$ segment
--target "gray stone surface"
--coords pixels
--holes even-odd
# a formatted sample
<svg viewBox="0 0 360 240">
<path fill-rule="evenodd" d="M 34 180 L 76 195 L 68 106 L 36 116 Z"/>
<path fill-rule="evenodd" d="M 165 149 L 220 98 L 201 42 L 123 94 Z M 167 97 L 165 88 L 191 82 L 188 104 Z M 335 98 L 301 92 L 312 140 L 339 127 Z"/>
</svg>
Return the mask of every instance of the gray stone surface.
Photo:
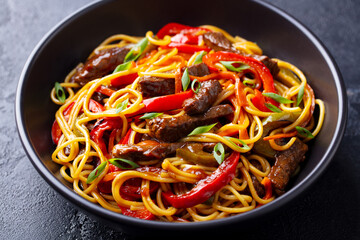
<svg viewBox="0 0 360 240">
<path fill-rule="evenodd" d="M 63 0 L 59 1 L 41 0 L 28 1 L 24 0 L 0 0 L 0 120 L 0 184 L 1 188 L 0 205 L 0 239 L 129 239 L 129 236 L 111 229 L 103 223 L 92 219 L 75 209 L 53 190 L 40 176 L 32 166 L 23 149 L 19 140 L 14 119 L 14 111 L 15 91 L 20 74 L 27 58 L 37 43 L 52 27 L 69 14 L 88 3 L 86 0 Z M 360 41 L 360 1 L 352 0 L 298 0 L 294 1 L 284 0 L 268 1 L 286 11 L 306 25 L 325 45 L 333 55 L 342 73 L 348 90 L 349 104 L 349 119 L 345 136 L 333 161 L 317 183 L 304 197 L 290 204 L 286 210 L 282 210 L 277 218 L 269 220 L 269 224 L 261 227 L 262 231 L 241 233 L 240 239 L 359 239 L 360 231 L 360 186 L 360 164 L 358 152 L 360 148 L 360 123 L 359 119 L 360 109 L 360 71 L 358 66 L 360 51 L 358 45 Z"/>
</svg>

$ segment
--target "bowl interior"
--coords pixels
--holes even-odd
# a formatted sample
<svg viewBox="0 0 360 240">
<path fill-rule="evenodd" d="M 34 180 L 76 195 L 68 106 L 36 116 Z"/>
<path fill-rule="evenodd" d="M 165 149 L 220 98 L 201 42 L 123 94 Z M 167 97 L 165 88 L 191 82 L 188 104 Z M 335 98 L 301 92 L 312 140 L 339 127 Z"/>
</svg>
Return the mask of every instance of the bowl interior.
<svg viewBox="0 0 360 240">
<path fill-rule="evenodd" d="M 165 24 L 172 21 L 195 26 L 205 24 L 211 24 L 222 28 L 232 34 L 241 36 L 249 40 L 257 42 L 266 55 L 284 60 L 294 64 L 303 71 L 314 90 L 317 98 L 324 100 L 326 107 L 326 114 L 323 129 L 312 144 L 309 156 L 304 167 L 294 182 L 291 190 L 274 202 L 252 212 L 237 216 L 225 221 L 240 221 L 249 217 L 255 217 L 283 204 L 305 189 L 328 164 L 338 145 L 333 138 L 341 138 L 345 123 L 346 109 L 346 102 L 343 85 L 336 67 L 321 44 L 303 27 L 292 18 L 280 11 L 266 4 L 254 1 L 228 1 L 228 7 L 209 5 L 205 5 L 199 2 L 185 2 L 174 7 L 168 7 L 168 1 L 158 1 L 149 5 L 148 1 L 140 1 L 135 2 L 129 1 L 105 1 L 96 3 L 81 10 L 58 25 L 40 42 L 27 62 L 19 83 L 16 102 L 16 115 L 19 132 L 25 148 L 30 158 L 37 169 L 50 184 L 65 197 L 77 205 L 96 215 L 110 219 L 114 219 L 120 223 L 148 225 L 158 227 L 157 223 L 148 223 L 113 213 L 94 204 L 88 202 L 75 194 L 70 187 L 61 177 L 58 172 L 59 166 L 51 161 L 51 155 L 54 148 L 50 135 L 50 131 L 57 106 L 51 102 L 49 95 L 51 89 L 56 81 L 62 82 L 67 73 L 75 67 L 80 61 L 84 61 L 90 52 L 107 37 L 113 34 L 120 33 L 143 36 L 147 30 L 151 30 L 155 33 Z M 191 228 L 192 224 L 180 228 Z"/>
</svg>

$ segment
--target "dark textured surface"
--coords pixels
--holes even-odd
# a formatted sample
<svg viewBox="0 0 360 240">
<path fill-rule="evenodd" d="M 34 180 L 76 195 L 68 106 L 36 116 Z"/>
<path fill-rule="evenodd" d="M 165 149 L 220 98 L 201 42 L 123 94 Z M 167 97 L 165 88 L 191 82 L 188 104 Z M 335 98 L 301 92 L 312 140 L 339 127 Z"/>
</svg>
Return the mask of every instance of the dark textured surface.
<svg viewBox="0 0 360 240">
<path fill-rule="evenodd" d="M 88 3 L 84 0 L 66 0 L 58 1 L 42 0 L 32 1 L 10 0 L 0 0 L 0 79 L 2 87 L 0 89 L 0 184 L 2 192 L 0 199 L 0 239 L 130 239 L 131 237 L 111 229 L 103 223 L 92 219 L 75 209 L 53 190 L 40 176 L 32 166 L 22 147 L 16 131 L 13 106 L 17 82 L 26 59 L 39 40 L 58 22 L 72 12 Z M 360 71 L 357 63 L 360 62 L 360 50 L 357 44 L 360 42 L 360 1 L 338 0 L 275 0 L 270 2 L 291 14 L 311 30 L 325 45 L 334 57 L 342 73 L 346 85 L 349 102 L 349 120 L 344 138 L 336 155 L 326 171 L 309 191 L 292 203 L 285 209 L 280 210 L 277 216 L 261 226 L 256 231 L 240 233 L 240 239 L 359 239 L 360 230 L 360 160 L 358 152 L 360 147 Z"/>
</svg>

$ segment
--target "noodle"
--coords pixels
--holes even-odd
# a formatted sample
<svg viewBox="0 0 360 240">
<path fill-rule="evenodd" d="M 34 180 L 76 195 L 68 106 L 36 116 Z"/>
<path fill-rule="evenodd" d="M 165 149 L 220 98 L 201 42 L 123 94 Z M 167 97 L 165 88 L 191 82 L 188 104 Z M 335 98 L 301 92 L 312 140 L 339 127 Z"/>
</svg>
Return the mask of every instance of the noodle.
<svg viewBox="0 0 360 240">
<path fill-rule="evenodd" d="M 86 64 L 80 64 L 67 75 L 61 86 L 67 99 L 61 100 L 57 89 L 52 89 L 50 96 L 53 102 L 61 106 L 56 113 L 51 135 L 57 147 L 52 155 L 52 160 L 61 165 L 60 174 L 67 181 L 72 184 L 75 192 L 84 198 L 111 211 L 141 218 L 172 222 L 205 221 L 222 218 L 249 211 L 274 200 L 277 196 L 273 182 L 268 189 L 266 183 L 274 163 L 274 159 L 258 152 L 257 147 L 260 142 L 265 142 L 275 152 L 288 151 L 299 139 L 306 143 L 319 133 L 324 122 L 325 106 L 322 100 L 316 98 L 304 74 L 296 66 L 279 59 L 270 59 L 278 65 L 280 71 L 271 77 L 273 90 L 268 91 L 269 84 L 263 79 L 269 78 L 270 71 L 261 72 L 255 67 L 262 63 L 251 59 L 256 55 L 263 55 L 259 46 L 238 36 L 233 36 L 218 27 L 207 25 L 196 28 L 181 25 L 185 31 L 173 32 L 169 31 L 161 37 L 161 29 L 157 35 L 150 31 L 145 34 L 145 38 L 118 34 L 110 37 L 102 42 L 89 56 L 88 61 L 92 61 L 97 55 L 115 48 L 126 48 L 133 49 L 136 58 L 121 70 L 84 82 L 74 80 L 79 72 Z M 229 104 L 233 110 L 232 116 L 220 121 L 210 130 L 197 134 L 183 137 L 176 142 L 182 144 L 207 143 L 220 144 L 225 147 L 224 160 L 221 166 L 212 164 L 208 165 L 197 162 L 178 154 L 163 158 L 125 160 L 121 166 L 116 165 L 115 161 L 122 161 L 114 155 L 114 150 L 119 143 L 128 146 L 156 146 L 160 143 L 153 139 L 145 139 L 152 134 L 148 119 L 140 117 L 149 114 L 157 114 L 154 110 L 149 111 L 148 99 L 140 89 L 141 79 L 151 77 L 166 79 L 175 79 L 175 94 L 186 93 L 183 89 L 184 68 L 188 68 L 205 61 L 211 72 L 206 76 L 189 76 L 189 90 L 195 92 L 196 83 L 200 89 L 205 82 L 215 78 L 220 84 L 222 89 L 211 106 L 215 107 L 224 104 Z M 192 192 L 197 188 L 210 189 L 216 175 L 229 164 L 234 155 L 233 153 L 240 153 L 231 178 L 203 201 L 191 206 L 181 207 L 172 206 L 165 196 L 170 192 L 175 195 L 197 194 Z M 213 49 L 205 50 L 209 47 L 203 36 L 208 32 L 216 32 L 222 34 L 231 44 L 230 54 L 244 55 L 251 60 L 233 62 L 231 67 L 220 61 L 227 53 Z M 183 108 L 160 111 L 155 118 L 168 119 L 183 117 L 187 114 Z M 258 93 L 275 93 L 288 101 L 278 102 L 267 96 Z M 134 79 L 124 84 L 113 83 L 134 75 Z M 243 70 L 235 71 L 236 64 L 249 64 Z M 310 133 L 306 137 L 297 132 L 299 128 Z M 269 130 L 269 122 L 276 122 L 280 125 Z M 211 56 L 217 55 L 219 59 L 211 64 Z M 143 39 L 147 41 L 144 49 L 140 50 Z M 215 157 L 215 147 L 213 153 L 208 153 L 211 159 Z M 313 114 L 315 107 L 318 114 L 316 120 Z M 265 101 L 265 105 L 259 105 L 259 100 Z M 259 191 L 259 185 L 266 193 Z M 268 141 L 262 140 L 267 135 Z"/>
</svg>

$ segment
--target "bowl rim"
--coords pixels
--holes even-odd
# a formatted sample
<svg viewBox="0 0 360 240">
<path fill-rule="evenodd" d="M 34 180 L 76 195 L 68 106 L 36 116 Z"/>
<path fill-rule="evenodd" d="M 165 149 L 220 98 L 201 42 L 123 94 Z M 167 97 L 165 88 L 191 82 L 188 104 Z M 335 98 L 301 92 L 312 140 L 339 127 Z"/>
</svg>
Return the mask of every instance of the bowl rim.
<svg viewBox="0 0 360 240">
<path fill-rule="evenodd" d="M 24 122 L 23 109 L 21 98 L 25 83 L 32 68 L 33 62 L 41 52 L 43 47 L 60 31 L 74 20 L 80 17 L 93 9 L 108 4 L 109 0 L 102 1 L 100 0 L 87 4 L 69 15 L 57 24 L 40 40 L 31 53 L 24 66 L 20 76 L 16 91 L 15 108 L 15 116 L 16 124 L 21 141 L 27 155 L 35 168 L 48 184 L 70 202 L 81 209 L 89 213 L 111 221 L 116 221 L 116 224 L 123 224 L 152 229 L 156 230 L 164 228 L 171 231 L 176 230 L 198 230 L 211 227 L 217 227 L 243 221 L 251 220 L 275 210 L 296 198 L 303 192 L 322 174 L 333 158 L 339 146 L 345 131 L 347 118 L 347 98 L 345 85 L 338 67 L 335 61 L 327 49 L 315 35 L 306 27 L 291 15 L 269 3 L 258 0 L 252 0 L 253 2 L 266 8 L 280 16 L 300 30 L 311 42 L 318 50 L 326 62 L 334 78 L 339 101 L 338 121 L 335 128 L 334 135 L 325 153 L 319 162 L 311 172 L 300 182 L 295 186 L 290 189 L 283 195 L 279 197 L 272 202 L 254 210 L 234 216 L 220 219 L 202 222 L 192 222 L 187 224 L 166 222 L 150 221 L 135 218 L 116 213 L 106 209 L 97 204 L 91 203 L 70 189 L 57 179 L 44 164 L 38 156 L 30 141 Z"/>
</svg>

